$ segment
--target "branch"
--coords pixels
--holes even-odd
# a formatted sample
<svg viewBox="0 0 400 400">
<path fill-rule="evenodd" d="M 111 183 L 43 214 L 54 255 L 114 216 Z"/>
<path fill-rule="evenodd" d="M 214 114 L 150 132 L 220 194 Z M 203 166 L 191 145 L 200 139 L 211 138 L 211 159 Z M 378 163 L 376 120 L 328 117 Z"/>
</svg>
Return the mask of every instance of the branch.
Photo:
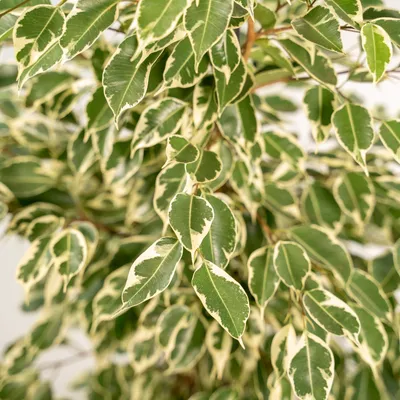
<svg viewBox="0 0 400 400">
<path fill-rule="evenodd" d="M 246 62 L 249 59 L 251 52 L 253 46 L 255 41 L 257 38 L 254 27 L 254 22 L 251 17 L 248 20 L 248 29 L 247 38 L 244 49 L 243 53 L 243 57 Z"/>
<path fill-rule="evenodd" d="M 48 369 L 57 369 L 65 366 L 71 363 L 76 362 L 82 359 L 83 358 L 90 356 L 91 352 L 89 351 L 81 351 L 69 357 L 64 358 L 64 359 L 53 362 L 47 363 L 40 366 L 39 364 L 38 368 L 42 371 Z"/>
<path fill-rule="evenodd" d="M 9 13 L 10 13 L 18 8 L 31 1 L 32 0 L 25 0 L 20 3 L 9 9 L 0 14 L 0 18 L 1 18 Z"/>
</svg>

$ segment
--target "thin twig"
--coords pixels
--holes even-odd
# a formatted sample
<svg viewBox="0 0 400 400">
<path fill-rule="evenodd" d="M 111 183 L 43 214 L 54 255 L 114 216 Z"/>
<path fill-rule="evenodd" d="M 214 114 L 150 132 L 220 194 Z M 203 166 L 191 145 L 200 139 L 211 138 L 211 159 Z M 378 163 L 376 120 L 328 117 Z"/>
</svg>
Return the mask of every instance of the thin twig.
<svg viewBox="0 0 400 400">
<path fill-rule="evenodd" d="M 65 366 L 69 364 L 80 360 L 83 358 L 90 356 L 91 352 L 89 351 L 81 351 L 69 357 L 67 357 L 61 360 L 40 365 L 37 367 L 42 371 L 48 369 L 57 369 Z"/>
<path fill-rule="evenodd" d="M 243 57 L 246 62 L 249 59 L 251 52 L 253 46 L 255 41 L 257 38 L 254 27 L 254 22 L 251 17 L 248 20 L 248 26 L 247 39 L 244 48 L 243 53 Z"/>
<path fill-rule="evenodd" d="M 9 9 L 0 14 L 0 18 L 8 14 L 9 13 L 10 13 L 18 8 L 31 1 L 32 0 L 25 0 L 20 3 Z"/>
</svg>

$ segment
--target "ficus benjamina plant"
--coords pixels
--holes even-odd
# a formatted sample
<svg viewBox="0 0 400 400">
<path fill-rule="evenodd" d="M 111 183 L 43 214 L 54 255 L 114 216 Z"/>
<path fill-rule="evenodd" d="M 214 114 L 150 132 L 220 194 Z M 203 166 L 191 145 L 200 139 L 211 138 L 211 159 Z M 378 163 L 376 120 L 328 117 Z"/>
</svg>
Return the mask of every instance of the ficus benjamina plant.
<svg viewBox="0 0 400 400">
<path fill-rule="evenodd" d="M 0 0 L 0 38 L 4 51 L 16 54 L 0 65 L 0 213 L 7 235 L 17 234 L 31 243 L 16 268 L 16 278 L 24 288 L 23 310 L 38 313 L 37 322 L 5 350 L 0 366 L 0 399 L 48 400 L 57 397 L 52 382 L 46 381 L 42 372 L 90 356 L 96 361 L 94 369 L 80 372 L 70 386 L 88 399 L 181 400 L 343 399 L 348 400 L 400 399 L 399 301 L 400 263 L 400 122 L 380 107 L 366 109 L 363 97 L 352 92 L 351 88 L 390 82 L 400 71 L 396 61 L 400 39 L 400 9 L 391 9 L 381 0 L 85 0 L 52 2 L 48 0 Z M 41 362 L 41 354 L 57 345 L 70 350 L 69 358 L 50 364 Z M 77 350 L 70 338 L 71 328 L 78 329 L 92 342 L 88 350 Z M 294 122 L 306 115 L 306 127 Z"/>
</svg>

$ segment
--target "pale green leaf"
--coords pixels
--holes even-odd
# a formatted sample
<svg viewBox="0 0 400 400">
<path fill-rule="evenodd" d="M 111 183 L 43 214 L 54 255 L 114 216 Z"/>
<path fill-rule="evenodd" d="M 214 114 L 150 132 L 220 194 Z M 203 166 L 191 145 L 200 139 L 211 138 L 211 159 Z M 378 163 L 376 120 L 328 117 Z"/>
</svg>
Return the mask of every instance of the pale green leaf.
<svg viewBox="0 0 400 400">
<path fill-rule="evenodd" d="M 192 279 L 192 284 L 195 291 L 206 309 L 210 314 L 229 334 L 240 342 L 246 326 L 246 322 L 250 313 L 249 300 L 243 288 L 231 277 L 222 269 L 210 262 L 206 261 L 195 272 Z"/>
<path fill-rule="evenodd" d="M 297 397 L 303 400 L 313 399 L 317 400 L 327 400 L 332 387 L 334 375 L 334 358 L 332 352 L 326 343 L 316 336 L 310 333 L 304 333 L 301 338 L 297 346 L 296 352 L 289 362 L 289 368 L 288 375 L 293 389 Z"/>
<path fill-rule="evenodd" d="M 0 20 L 0 43 L 5 40 L 9 38 L 12 34 L 15 23 L 18 18 L 16 15 L 10 13 L 8 14 L 3 16 Z"/>
<path fill-rule="evenodd" d="M 382 28 L 385 32 L 390 38 L 395 45 L 400 46 L 400 20 L 397 16 L 397 18 L 380 18 L 373 20 L 373 24 Z"/>
<path fill-rule="evenodd" d="M 333 113 L 332 122 L 339 142 L 342 146 L 364 170 L 367 174 L 366 157 L 367 151 L 371 148 L 374 138 L 372 119 L 367 109 L 358 105 L 346 103 Z"/>
<path fill-rule="evenodd" d="M 392 56 L 392 47 L 390 38 L 384 29 L 377 25 L 370 23 L 364 24 L 361 31 L 362 45 L 367 57 L 367 63 L 369 70 L 374 78 L 374 82 L 377 83 L 383 76 L 385 74 L 386 68 L 390 61 Z"/>
<path fill-rule="evenodd" d="M 311 270 L 311 265 L 309 257 L 303 248 L 297 243 L 280 241 L 275 247 L 274 252 L 273 261 L 276 272 L 285 284 L 287 286 L 296 290 L 303 290 L 305 282 Z"/>
<path fill-rule="evenodd" d="M 273 183 L 267 183 L 264 187 L 264 193 L 263 200 L 266 207 L 270 210 L 275 213 L 280 213 L 286 217 L 291 218 L 300 219 L 300 214 L 297 200 L 293 193 L 289 190 L 277 184 Z"/>
<path fill-rule="evenodd" d="M 305 39 L 318 45 L 328 50 L 343 53 L 343 47 L 340 35 L 339 27 L 339 23 L 335 16 L 328 10 L 330 9 L 317 5 L 310 10 L 307 14 L 300 18 L 296 19 L 292 22 L 292 25 L 297 32 Z"/>
</svg>

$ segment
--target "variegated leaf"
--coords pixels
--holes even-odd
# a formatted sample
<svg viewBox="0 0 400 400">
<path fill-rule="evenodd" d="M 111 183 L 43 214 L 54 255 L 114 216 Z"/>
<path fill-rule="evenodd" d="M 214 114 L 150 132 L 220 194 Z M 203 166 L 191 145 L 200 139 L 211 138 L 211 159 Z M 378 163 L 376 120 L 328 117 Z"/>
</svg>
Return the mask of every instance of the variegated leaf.
<svg viewBox="0 0 400 400">
<path fill-rule="evenodd" d="M 114 316 L 121 314 L 128 309 L 141 303 L 157 295 L 167 288 L 171 282 L 177 266 L 182 256 L 182 247 L 179 241 L 174 238 L 169 237 L 165 237 L 160 239 L 153 244 L 135 260 L 131 267 L 125 286 L 122 293 L 122 300 L 123 304 L 120 310 Z"/>
<path fill-rule="evenodd" d="M 238 282 L 237 282 L 229 275 L 225 271 L 209 261 L 205 261 L 195 272 L 192 279 L 192 284 L 195 291 L 206 309 L 210 314 L 228 333 L 242 344 L 242 338 L 250 312 L 249 301 L 245 292 Z"/>
<path fill-rule="evenodd" d="M 311 264 L 308 256 L 304 249 L 298 244 L 291 242 L 284 242 L 280 241 L 275 247 L 273 257 L 273 261 L 276 272 L 285 284 L 287 286 L 296 290 L 302 290 L 304 287 L 305 281 L 311 270 Z"/>
<path fill-rule="evenodd" d="M 277 378 L 278 379 L 282 378 L 287 372 L 289 367 L 289 362 L 294 353 L 296 344 L 296 333 L 292 325 L 289 324 L 284 326 L 275 334 L 273 339 L 271 343 L 271 362 Z"/>
<path fill-rule="evenodd" d="M 168 214 L 169 219 L 169 223 L 183 246 L 191 253 L 193 258 L 195 253 L 209 232 L 214 216 L 214 212 L 212 207 L 206 199 L 194 195 L 178 193 L 171 202 Z"/>
<path fill-rule="evenodd" d="M 304 400 L 310 399 L 327 400 L 332 387 L 334 375 L 334 360 L 332 352 L 326 343 L 316 336 L 309 333 L 304 333 L 301 338 L 297 346 L 296 352 L 289 362 L 289 366 L 288 375 L 293 389 L 297 397 Z"/>
<path fill-rule="evenodd" d="M 63 276 L 64 282 L 64 288 L 66 288 L 72 277 L 76 275 L 85 267 L 88 260 L 88 250 L 86 241 L 84 235 L 79 231 L 73 228 L 69 228 L 62 231 L 51 240 L 50 249 L 52 257 L 52 262 L 59 273 Z"/>
<path fill-rule="evenodd" d="M 202 150 L 197 160 L 191 163 L 186 164 L 186 170 L 192 178 L 193 182 L 200 183 L 206 183 L 211 182 L 218 177 L 222 169 L 222 164 L 218 156 L 215 152 L 207 150 Z"/>
<path fill-rule="evenodd" d="M 72 59 L 78 54 L 89 48 L 97 39 L 104 30 L 105 30 L 114 22 L 118 15 L 118 0 L 78 0 L 72 10 L 68 15 L 65 31 L 60 40 L 61 45 L 65 54 L 65 59 Z"/>
<path fill-rule="evenodd" d="M 360 329 L 360 322 L 356 313 L 344 302 L 325 289 L 315 289 L 307 292 L 303 298 L 304 305 L 308 313 L 316 323 L 328 332 L 338 335 L 345 335 L 357 342 Z"/>
<path fill-rule="evenodd" d="M 214 217 L 209 231 L 200 246 L 200 250 L 204 258 L 221 268 L 225 268 L 234 252 L 236 244 L 236 238 L 237 230 L 235 217 L 228 205 L 221 199 L 213 195 L 205 195 L 205 197 L 213 209 Z"/>
<path fill-rule="evenodd" d="M 228 26 L 229 21 L 232 15 L 233 7 L 233 0 L 227 0 L 222 2 L 219 0 L 204 0 L 202 1 L 194 1 L 186 11 L 184 15 L 184 23 L 194 51 L 196 67 L 199 65 L 205 53 L 211 49 L 219 40 Z"/>
<path fill-rule="evenodd" d="M 261 311 L 261 315 L 264 316 L 264 311 L 268 303 L 277 291 L 280 282 L 280 278 L 275 269 L 273 259 L 274 248 L 271 245 L 255 250 L 251 255 L 248 261 L 248 285 L 251 293 L 254 297 Z"/>
<path fill-rule="evenodd" d="M 166 150 L 167 162 L 168 163 L 175 161 L 179 163 L 191 163 L 195 162 L 198 158 L 200 154 L 198 148 L 183 137 L 178 135 L 173 135 L 168 138 Z"/>
</svg>

